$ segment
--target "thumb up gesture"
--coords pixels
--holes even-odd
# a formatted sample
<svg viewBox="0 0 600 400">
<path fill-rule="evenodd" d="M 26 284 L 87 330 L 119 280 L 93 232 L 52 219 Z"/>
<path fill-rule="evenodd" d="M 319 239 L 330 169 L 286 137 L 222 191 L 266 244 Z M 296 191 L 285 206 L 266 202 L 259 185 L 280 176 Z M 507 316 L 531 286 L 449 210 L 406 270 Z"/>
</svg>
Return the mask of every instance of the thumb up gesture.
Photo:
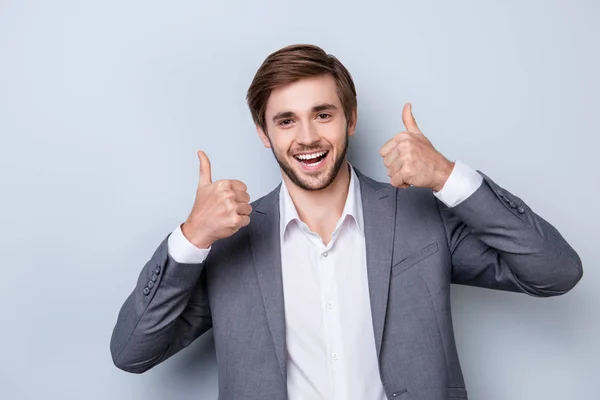
<svg viewBox="0 0 600 400">
<path fill-rule="evenodd" d="M 220 180 L 213 183 L 212 178 L 210 161 L 204 152 L 200 150 L 198 154 L 200 169 L 200 175 L 194 205 L 186 221 L 182 226 L 182 231 L 184 235 L 191 243 L 200 248 L 207 248 L 216 241 L 231 236 L 241 228 L 249 224 L 252 208 L 249 203 L 250 197 L 247 192 L 247 186 L 239 180 Z"/>
<path fill-rule="evenodd" d="M 401 132 L 384 144 L 379 152 L 382 158 L 392 185 L 399 188 L 406 188 L 411 186 L 431 188 L 436 191 L 440 191 L 449 177 L 454 165 L 435 149 L 431 143 L 423 134 L 419 128 L 413 115 L 411 103 L 407 103 L 404 107 L 402 113 L 402 118 L 406 131 Z"/>
</svg>

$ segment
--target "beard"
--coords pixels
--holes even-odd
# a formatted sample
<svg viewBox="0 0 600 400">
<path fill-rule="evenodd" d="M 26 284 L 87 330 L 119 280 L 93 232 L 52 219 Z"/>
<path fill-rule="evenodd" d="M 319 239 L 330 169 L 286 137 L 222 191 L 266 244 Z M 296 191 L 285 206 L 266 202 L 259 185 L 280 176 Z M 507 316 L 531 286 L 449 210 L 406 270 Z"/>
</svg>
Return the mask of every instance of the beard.
<svg viewBox="0 0 600 400">
<path fill-rule="evenodd" d="M 273 154 L 279 165 L 289 179 L 297 186 L 304 190 L 311 191 L 315 191 L 324 189 L 331 185 L 337 176 L 345 159 L 349 142 L 348 130 L 346 128 L 346 133 L 342 151 L 341 153 L 337 155 L 332 167 L 323 172 L 319 173 L 319 176 L 313 178 L 302 176 L 293 168 L 287 160 L 277 154 L 270 139 L 269 140 Z M 304 147 L 303 151 L 321 150 L 321 147 Z M 332 149 L 327 156 L 332 155 L 333 157 Z"/>
</svg>

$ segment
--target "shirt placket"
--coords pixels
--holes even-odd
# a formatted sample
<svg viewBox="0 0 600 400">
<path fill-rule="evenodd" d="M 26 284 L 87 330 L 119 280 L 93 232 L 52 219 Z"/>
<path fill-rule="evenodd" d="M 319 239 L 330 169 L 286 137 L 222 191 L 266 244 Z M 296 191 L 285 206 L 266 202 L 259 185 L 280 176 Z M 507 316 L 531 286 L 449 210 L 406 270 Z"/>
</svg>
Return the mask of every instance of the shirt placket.
<svg viewBox="0 0 600 400">
<path fill-rule="evenodd" d="M 318 257 L 318 267 L 320 283 L 321 299 L 326 336 L 330 377 L 330 382 L 333 399 L 344 399 L 344 356 L 341 338 L 340 315 L 339 310 L 340 304 L 339 300 L 336 273 L 336 268 L 341 267 L 335 262 L 338 258 L 335 251 L 335 245 L 336 239 L 339 233 L 338 226 L 332 235 L 330 243 L 326 246 L 320 245 Z"/>
</svg>

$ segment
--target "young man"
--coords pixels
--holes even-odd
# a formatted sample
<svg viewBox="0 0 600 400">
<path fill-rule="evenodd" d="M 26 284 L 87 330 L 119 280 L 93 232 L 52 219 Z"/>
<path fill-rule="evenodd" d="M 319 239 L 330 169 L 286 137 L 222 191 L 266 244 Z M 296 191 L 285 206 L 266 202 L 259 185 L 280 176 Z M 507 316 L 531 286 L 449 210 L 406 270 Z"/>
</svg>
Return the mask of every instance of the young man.
<svg viewBox="0 0 600 400">
<path fill-rule="evenodd" d="M 111 340 L 111 351 L 116 367 L 140 374 L 171 356 L 213 327 L 218 362 L 220 399 L 400 399 L 423 400 L 468 399 L 456 349 L 450 311 L 450 282 L 547 297 L 566 293 L 582 278 L 581 259 L 553 226 L 533 212 L 523 201 L 481 173 L 457 161 L 452 163 L 437 151 L 418 128 L 408 103 L 401 114 L 406 130 L 391 138 L 379 151 L 392 185 L 371 180 L 346 161 L 348 137 L 355 133 L 357 118 L 356 92 L 350 74 L 336 58 L 311 45 L 291 45 L 272 54 L 261 65 L 249 89 L 247 99 L 261 142 L 271 149 L 281 168 L 283 184 L 250 205 L 246 184 L 236 180 L 212 181 L 209 159 L 200 151 L 200 179 L 193 208 L 187 220 L 164 239 L 141 273 L 136 287 L 122 306 Z"/>
</svg>

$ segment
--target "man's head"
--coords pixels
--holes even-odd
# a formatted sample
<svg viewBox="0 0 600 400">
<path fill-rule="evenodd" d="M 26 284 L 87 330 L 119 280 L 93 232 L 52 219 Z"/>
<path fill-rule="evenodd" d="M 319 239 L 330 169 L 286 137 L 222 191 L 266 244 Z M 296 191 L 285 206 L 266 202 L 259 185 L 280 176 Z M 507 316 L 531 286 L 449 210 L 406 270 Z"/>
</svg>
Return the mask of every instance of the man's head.
<svg viewBox="0 0 600 400">
<path fill-rule="evenodd" d="M 292 45 L 279 50 L 268 56 L 258 70 L 247 93 L 247 101 L 259 135 L 265 146 L 272 149 L 274 155 L 283 171 L 294 184 L 305 190 L 319 190 L 327 187 L 333 182 L 345 160 L 349 137 L 355 132 L 357 104 L 355 87 L 349 72 L 334 56 L 327 54 L 317 46 L 309 45 Z"/>
</svg>

